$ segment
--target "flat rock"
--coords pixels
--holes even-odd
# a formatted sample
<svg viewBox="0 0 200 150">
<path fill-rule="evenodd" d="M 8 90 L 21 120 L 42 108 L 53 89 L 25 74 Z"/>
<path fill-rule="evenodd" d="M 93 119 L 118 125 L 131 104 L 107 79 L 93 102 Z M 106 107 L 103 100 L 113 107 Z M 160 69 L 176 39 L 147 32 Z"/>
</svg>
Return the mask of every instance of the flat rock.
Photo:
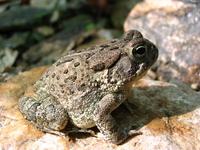
<svg viewBox="0 0 200 150">
<path fill-rule="evenodd" d="M 199 130 L 200 122 L 200 94 L 192 90 L 187 86 L 178 82 L 178 86 L 174 84 L 159 81 L 143 80 L 138 81 L 134 86 L 127 103 L 130 109 L 130 112 L 123 104 L 113 112 L 113 115 L 122 127 L 126 127 L 133 126 L 134 129 L 142 132 L 143 134 L 128 138 L 125 142 L 118 146 L 110 143 L 102 138 L 102 136 L 98 130 L 95 136 L 88 135 L 84 133 L 78 133 L 70 135 L 74 140 L 65 139 L 56 135 L 42 132 L 38 130 L 24 119 L 18 109 L 17 103 L 19 98 L 23 96 L 24 94 L 33 95 L 32 86 L 48 67 L 39 67 L 15 76 L 5 83 L 0 85 L 0 145 L 1 149 L 30 149 L 34 150 L 63 149 L 98 149 L 108 149 L 127 150 L 138 149 L 145 150 L 148 146 L 148 150 L 161 149 L 177 149 L 186 150 L 191 149 L 196 150 L 200 150 L 200 128 Z"/>
<path fill-rule="evenodd" d="M 159 76 L 159 80 L 169 81 L 172 79 L 176 78 L 188 84 L 190 84 L 193 89 L 200 90 L 200 55 L 199 51 L 200 47 L 199 41 L 200 35 L 200 30 L 198 30 L 200 27 L 200 4 L 198 0 L 167 0 L 163 1 L 157 0 L 152 1 L 150 0 L 145 0 L 144 2 L 140 3 L 134 7 L 128 16 L 124 24 L 125 31 L 132 29 L 140 30 L 144 37 L 154 42 L 158 47 L 160 53 L 159 58 L 157 62 L 157 72 Z"/>
</svg>

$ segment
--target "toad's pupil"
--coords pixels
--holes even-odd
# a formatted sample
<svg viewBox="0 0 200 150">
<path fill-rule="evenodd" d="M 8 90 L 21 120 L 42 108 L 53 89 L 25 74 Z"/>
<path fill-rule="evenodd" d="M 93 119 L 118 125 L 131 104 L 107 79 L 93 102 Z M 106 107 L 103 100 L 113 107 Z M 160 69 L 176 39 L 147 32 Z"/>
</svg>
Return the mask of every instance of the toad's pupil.
<svg viewBox="0 0 200 150">
<path fill-rule="evenodd" d="M 137 54 L 142 55 L 145 53 L 145 47 L 143 46 L 138 46 L 140 47 L 136 48 L 136 52 Z"/>
</svg>

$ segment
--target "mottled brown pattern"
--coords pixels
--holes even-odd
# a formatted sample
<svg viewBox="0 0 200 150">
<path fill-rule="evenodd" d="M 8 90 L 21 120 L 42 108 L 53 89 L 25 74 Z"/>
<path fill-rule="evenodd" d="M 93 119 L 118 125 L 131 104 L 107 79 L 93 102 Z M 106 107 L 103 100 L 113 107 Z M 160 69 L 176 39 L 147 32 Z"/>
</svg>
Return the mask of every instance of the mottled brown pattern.
<svg viewBox="0 0 200 150">
<path fill-rule="evenodd" d="M 59 135 L 64 135 L 60 130 L 64 129 L 68 121 L 70 121 L 76 126 L 82 128 L 89 128 L 96 125 L 105 138 L 113 143 L 118 144 L 124 141 L 130 134 L 130 129 L 123 129 L 118 125 L 116 120 L 112 117 L 111 112 L 124 102 L 128 95 L 133 83 L 143 77 L 156 60 L 158 56 L 158 51 L 154 44 L 142 37 L 141 33 L 135 30 L 131 30 L 126 33 L 122 39 L 115 39 L 102 44 L 91 47 L 80 51 L 80 53 L 76 53 L 64 56 L 54 63 L 50 69 L 36 83 L 34 87 L 35 94 L 34 98 L 24 97 L 19 100 L 19 109 L 25 118 L 38 128 L 46 132 L 55 133 Z"/>
</svg>

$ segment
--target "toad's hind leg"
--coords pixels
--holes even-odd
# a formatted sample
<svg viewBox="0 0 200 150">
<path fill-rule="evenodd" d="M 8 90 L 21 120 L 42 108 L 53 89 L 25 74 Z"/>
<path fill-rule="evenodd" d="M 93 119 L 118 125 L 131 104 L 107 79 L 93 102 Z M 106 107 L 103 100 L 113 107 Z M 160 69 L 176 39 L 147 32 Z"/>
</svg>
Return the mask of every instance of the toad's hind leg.
<svg viewBox="0 0 200 150">
<path fill-rule="evenodd" d="M 64 136 L 64 134 L 58 131 L 63 129 L 66 127 L 68 120 L 68 116 L 67 112 L 62 106 L 54 97 L 50 96 L 41 101 L 38 101 L 32 98 L 28 97 L 24 97 L 20 99 L 18 103 L 19 109 L 26 120 L 27 120 L 33 124 L 34 126 L 43 131 L 55 134 L 60 134 L 58 135 Z"/>
</svg>

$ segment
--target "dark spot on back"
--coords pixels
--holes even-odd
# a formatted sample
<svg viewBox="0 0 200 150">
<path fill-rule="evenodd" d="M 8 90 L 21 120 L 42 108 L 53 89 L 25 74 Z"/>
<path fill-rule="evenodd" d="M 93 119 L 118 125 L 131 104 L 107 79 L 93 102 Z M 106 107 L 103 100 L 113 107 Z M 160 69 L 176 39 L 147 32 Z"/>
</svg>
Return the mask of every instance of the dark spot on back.
<svg viewBox="0 0 200 150">
<path fill-rule="evenodd" d="M 59 84 L 60 87 L 63 88 L 65 84 Z"/>
<path fill-rule="evenodd" d="M 76 67 L 80 65 L 79 61 L 78 63 L 77 61 L 75 64 L 74 62 L 74 67 Z"/>
<path fill-rule="evenodd" d="M 107 44 L 102 44 L 98 46 L 104 48 L 109 47 L 109 45 Z"/>
<path fill-rule="evenodd" d="M 67 78 L 71 80 L 74 82 L 77 78 L 77 76 L 76 75 L 72 75 Z"/>
<path fill-rule="evenodd" d="M 86 59 L 88 59 L 93 55 L 96 53 L 87 53 L 86 55 L 85 53 Z"/>
<path fill-rule="evenodd" d="M 57 74 L 56 79 L 59 80 L 60 78 L 59 74 L 58 76 Z"/>
<path fill-rule="evenodd" d="M 65 74 L 69 73 L 68 72 L 68 69 L 66 69 L 62 72 Z"/>
<path fill-rule="evenodd" d="M 56 74 L 54 72 L 51 77 L 54 78 Z"/>
<path fill-rule="evenodd" d="M 100 51 L 103 51 L 104 49 L 105 48 L 101 48 Z"/>
<path fill-rule="evenodd" d="M 115 50 L 120 48 L 116 46 L 117 47 L 111 47 L 110 50 Z"/>
</svg>

